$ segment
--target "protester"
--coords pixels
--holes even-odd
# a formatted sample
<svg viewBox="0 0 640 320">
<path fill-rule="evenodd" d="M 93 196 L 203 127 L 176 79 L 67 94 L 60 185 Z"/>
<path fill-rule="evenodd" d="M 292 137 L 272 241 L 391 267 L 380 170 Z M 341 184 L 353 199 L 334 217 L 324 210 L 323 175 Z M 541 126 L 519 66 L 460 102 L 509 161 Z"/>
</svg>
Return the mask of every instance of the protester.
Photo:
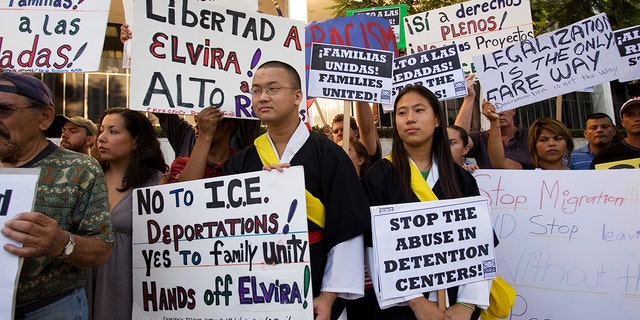
<svg viewBox="0 0 640 320">
<path fill-rule="evenodd" d="M 351 299 L 363 297 L 364 264 L 362 235 L 370 224 L 367 219 L 368 205 L 356 173 L 347 156 L 337 145 L 320 135 L 309 131 L 299 118 L 298 108 L 303 96 L 300 77 L 294 67 L 279 61 L 270 61 L 261 65 L 255 72 L 251 89 L 254 113 L 267 127 L 267 132 L 256 139 L 254 145 L 241 150 L 229 159 L 222 168 L 225 174 L 245 173 L 262 169 L 283 168 L 298 165 L 304 166 L 310 246 L 310 258 L 313 293 L 313 308 L 317 320 L 324 320 L 337 317 L 330 314 L 336 297 Z"/>
<path fill-rule="evenodd" d="M 367 150 L 362 143 L 354 139 L 350 139 L 349 146 L 348 155 L 351 160 L 358 175 L 361 179 L 365 175 L 370 165 L 369 156 Z M 337 143 L 342 148 L 344 140 Z"/>
<path fill-rule="evenodd" d="M 195 118 L 196 122 L 197 138 L 190 157 L 179 157 L 174 160 L 171 166 L 169 182 L 179 182 L 219 176 L 222 174 L 222 165 L 230 156 L 236 152 L 234 148 L 229 146 L 229 142 L 233 132 L 236 127 L 236 123 L 233 119 L 223 118 L 223 115 L 219 108 L 209 107 L 200 112 Z"/>
<path fill-rule="evenodd" d="M 627 137 L 619 143 L 603 150 L 595 156 L 590 166 L 593 170 L 597 164 L 640 158 L 640 97 L 634 97 L 624 103 L 620 110 L 621 125 L 625 128 Z"/>
<path fill-rule="evenodd" d="M 350 130 L 349 137 L 361 142 L 365 147 L 370 158 L 371 164 L 381 158 L 381 145 L 375 123 L 374 115 L 368 102 L 360 101 L 356 101 L 356 118 L 351 117 L 349 124 Z M 344 125 L 344 114 L 341 113 L 336 115 L 332 121 L 331 127 L 325 126 L 324 131 L 326 135 L 336 143 L 343 141 Z"/>
<path fill-rule="evenodd" d="M 490 163 L 488 147 L 489 135 L 488 131 L 479 132 L 479 131 L 470 132 L 472 117 L 476 94 L 474 86 L 474 82 L 475 74 L 469 74 L 466 78 L 468 94 L 464 99 L 463 103 L 455 120 L 455 124 L 465 129 L 469 134 L 470 139 L 469 144 L 470 148 L 467 156 L 475 159 L 478 166 L 483 169 L 489 169 L 494 168 Z M 515 108 L 498 113 L 501 138 L 504 145 L 504 154 L 508 158 L 521 163 L 530 164 L 529 146 L 527 141 L 528 129 L 518 125 L 514 122 Z"/>
<path fill-rule="evenodd" d="M 529 154 L 531 155 L 531 164 L 518 162 L 505 157 L 505 152 L 502 145 L 503 141 L 500 136 L 501 124 L 501 116 L 495 112 L 495 106 L 486 100 L 483 103 L 483 114 L 490 121 L 491 125 L 489 132 L 488 150 L 491 163 L 494 168 L 499 169 L 532 169 L 561 170 L 570 169 L 567 165 L 570 161 L 570 154 L 574 147 L 573 140 L 569 131 L 563 123 L 554 119 L 546 118 L 542 118 L 535 121 L 531 125 L 529 129 L 528 138 Z"/>
<path fill-rule="evenodd" d="M 454 163 L 450 150 L 443 111 L 435 95 L 428 89 L 419 85 L 410 85 L 399 91 L 394 104 L 395 124 L 391 154 L 373 165 L 364 179 L 364 184 L 371 206 L 455 198 L 479 195 L 477 183 L 471 174 Z M 437 305 L 436 292 L 425 292 L 421 295 L 405 296 L 406 303 L 381 310 L 377 306 L 376 319 L 470 319 L 476 307 L 486 309 L 489 303 L 489 286 L 487 281 L 479 281 L 447 289 L 448 305 L 445 311 L 440 310 Z M 380 271 L 370 264 L 369 269 L 375 282 Z M 368 239 L 368 246 L 372 246 L 372 240 Z"/>
<path fill-rule="evenodd" d="M 0 76 L 0 168 L 41 168 L 33 211 L 20 213 L 4 223 L 1 234 L 23 245 L 4 244 L 4 249 L 11 254 L 24 258 L 20 274 L 15 301 L 15 319 L 87 319 L 87 307 L 84 287 L 88 268 L 101 265 L 109 258 L 113 241 L 109 216 L 105 179 L 96 160 L 86 155 L 62 149 L 45 139 L 44 131 L 51 125 L 55 118 L 53 99 L 49 90 L 43 82 L 31 76 L 14 73 L 2 72 Z"/>
<path fill-rule="evenodd" d="M 62 131 L 61 135 L 60 146 L 69 150 L 90 155 L 91 149 L 95 143 L 98 132 L 98 129 L 95 123 L 89 119 L 78 116 L 74 116 L 69 118 L 62 115 L 56 116 L 62 124 Z"/>
<path fill-rule="evenodd" d="M 568 167 L 573 170 L 584 170 L 588 169 L 595 155 L 604 149 L 618 142 L 616 139 L 618 133 L 616 128 L 613 123 L 612 119 L 607 115 L 603 113 L 594 113 L 587 117 L 585 126 L 586 128 L 583 133 L 588 142 L 587 144 L 580 148 L 574 150 L 571 154 L 571 160 Z"/>
<path fill-rule="evenodd" d="M 479 168 L 476 164 L 470 161 L 465 157 L 469 150 L 469 140 L 467 131 L 463 128 L 456 125 L 450 125 L 447 127 L 447 131 L 449 138 L 449 144 L 454 162 L 462 167 L 466 170 L 472 173 Z"/>
<path fill-rule="evenodd" d="M 97 142 L 101 157 L 100 163 L 104 171 L 107 183 L 109 204 L 115 241 L 113 253 L 105 265 L 94 270 L 94 277 L 92 303 L 94 320 L 105 319 L 130 319 L 132 315 L 133 294 L 132 281 L 132 214 L 133 210 L 132 189 L 157 185 L 166 170 L 166 164 L 152 125 L 146 117 L 140 112 L 124 108 L 109 108 L 100 117 L 100 133 Z"/>
</svg>

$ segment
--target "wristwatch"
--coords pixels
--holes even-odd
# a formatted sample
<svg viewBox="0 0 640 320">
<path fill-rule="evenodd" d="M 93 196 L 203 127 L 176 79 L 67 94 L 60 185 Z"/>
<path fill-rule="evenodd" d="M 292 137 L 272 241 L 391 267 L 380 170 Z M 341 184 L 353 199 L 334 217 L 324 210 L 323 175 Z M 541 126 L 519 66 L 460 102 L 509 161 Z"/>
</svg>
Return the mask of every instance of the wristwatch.
<svg viewBox="0 0 640 320">
<path fill-rule="evenodd" d="M 65 247 L 64 251 L 61 255 L 56 258 L 60 259 L 63 259 L 68 257 L 73 252 L 75 245 L 75 240 L 73 236 L 70 232 L 67 231 L 66 233 L 68 234 L 69 240 Z"/>
</svg>

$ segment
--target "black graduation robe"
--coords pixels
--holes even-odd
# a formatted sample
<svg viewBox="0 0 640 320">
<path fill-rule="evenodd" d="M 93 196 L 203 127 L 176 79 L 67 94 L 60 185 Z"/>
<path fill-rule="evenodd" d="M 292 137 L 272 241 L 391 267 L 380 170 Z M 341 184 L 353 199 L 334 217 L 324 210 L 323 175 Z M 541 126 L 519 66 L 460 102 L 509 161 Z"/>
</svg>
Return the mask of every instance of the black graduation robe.
<svg viewBox="0 0 640 320">
<path fill-rule="evenodd" d="M 319 296 L 328 253 L 335 245 L 370 231 L 370 226 L 368 201 L 354 167 L 347 155 L 340 147 L 326 138 L 311 131 L 310 135 L 303 145 L 289 163 L 293 166 L 300 165 L 304 166 L 304 173 L 306 190 L 323 203 L 326 213 L 324 233 L 324 239 L 310 246 L 310 252 L 313 293 L 314 297 Z M 238 152 L 229 159 L 223 167 L 223 174 L 234 174 L 262 170 L 263 165 L 259 157 L 256 147 L 252 145 Z M 307 219 L 309 231 L 323 230 L 320 226 Z"/>
</svg>

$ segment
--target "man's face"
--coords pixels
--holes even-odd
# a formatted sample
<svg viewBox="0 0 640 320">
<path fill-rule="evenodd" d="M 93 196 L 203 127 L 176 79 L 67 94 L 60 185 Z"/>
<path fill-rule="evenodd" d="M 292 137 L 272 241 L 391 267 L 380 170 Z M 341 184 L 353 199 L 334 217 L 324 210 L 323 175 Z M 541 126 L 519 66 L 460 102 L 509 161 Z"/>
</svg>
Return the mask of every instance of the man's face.
<svg viewBox="0 0 640 320">
<path fill-rule="evenodd" d="M 622 126 L 626 129 L 627 134 L 640 135 L 640 105 L 637 104 L 632 106 L 627 107 L 625 111 L 622 115 L 621 122 Z"/>
<path fill-rule="evenodd" d="M 511 126 L 513 123 L 513 118 L 515 114 L 515 109 L 511 109 L 499 113 L 499 119 L 500 127 L 503 128 Z"/>
<path fill-rule="evenodd" d="M 70 121 L 67 121 L 62 129 L 61 140 L 60 144 L 63 148 L 77 152 L 85 153 L 83 152 L 94 143 L 94 136 L 89 134 L 85 128 L 81 126 L 75 124 Z"/>
<path fill-rule="evenodd" d="M 14 162 L 20 159 L 31 156 L 28 148 L 38 142 L 38 138 L 42 135 L 42 130 L 47 128 L 50 121 L 47 122 L 42 115 L 41 111 L 35 112 L 29 106 L 24 98 L 18 94 L 5 92 L 0 92 L 0 124 L 0 157 L 3 161 Z M 5 85 L 13 86 L 12 82 L 4 81 L 0 81 L 0 84 Z"/>
<path fill-rule="evenodd" d="M 254 76 L 252 84 L 252 91 L 261 91 L 252 95 L 252 102 L 254 112 L 259 119 L 268 125 L 292 121 L 298 118 L 298 107 L 302 98 L 302 91 L 299 89 L 294 89 L 289 76 L 285 69 L 273 67 L 259 69 Z M 271 90 L 270 94 L 266 93 Z"/>
<path fill-rule="evenodd" d="M 604 117 L 605 118 L 591 119 L 587 120 L 586 124 L 586 128 L 584 132 L 584 137 L 588 140 L 590 145 L 605 147 L 611 144 L 611 141 L 616 132 L 616 129 L 608 118 Z"/>
<path fill-rule="evenodd" d="M 336 143 L 343 141 L 343 134 L 344 126 L 343 128 L 344 122 L 342 121 L 337 121 L 332 124 L 332 133 L 333 141 Z M 357 131 L 350 128 L 350 138 L 355 138 L 355 139 L 359 138 L 357 136 L 358 132 Z"/>
</svg>

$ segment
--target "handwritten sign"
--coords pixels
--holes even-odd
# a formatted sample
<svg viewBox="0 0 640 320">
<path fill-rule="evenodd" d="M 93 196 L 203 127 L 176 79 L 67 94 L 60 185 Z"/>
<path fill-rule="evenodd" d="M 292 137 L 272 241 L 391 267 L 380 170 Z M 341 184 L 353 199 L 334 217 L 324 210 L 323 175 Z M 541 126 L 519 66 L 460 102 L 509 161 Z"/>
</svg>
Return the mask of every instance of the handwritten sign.
<svg viewBox="0 0 640 320">
<path fill-rule="evenodd" d="M 132 108 L 142 111 L 163 113 L 196 114 L 206 107 L 212 106 L 221 107 L 226 117 L 254 118 L 250 91 L 253 74 L 262 63 L 272 60 L 284 61 L 296 68 L 304 84 L 304 22 L 253 12 L 245 12 L 200 1 L 183 1 L 163 0 L 159 1 L 136 1 L 134 12 L 135 38 L 133 36 L 131 104 Z M 301 112 L 306 113 L 303 97 L 300 107 Z"/>
<path fill-rule="evenodd" d="M 196 318 L 233 319 L 313 319 L 312 294 L 310 277 L 304 178 L 303 167 L 294 167 L 281 173 L 263 171 L 139 189 L 134 190 L 133 270 L 134 310 L 145 312 L 153 319 Z"/>
<path fill-rule="evenodd" d="M 330 45 L 315 43 L 312 46 L 311 67 L 309 73 L 309 96 L 383 103 L 391 103 L 391 85 L 393 53 L 388 51 L 374 50 L 353 47 Z"/>
<path fill-rule="evenodd" d="M 0 69 L 7 71 L 30 72 L 85 72 L 98 70 L 102 53 L 104 38 L 95 36 L 105 34 L 110 5 L 110 1 L 88 1 L 78 0 L 56 1 L 19 1 L 9 0 L 0 5 L 0 27 L 3 31 L 0 37 Z"/>
<path fill-rule="evenodd" d="M 605 82 L 617 79 L 617 72 L 621 69 L 619 55 L 608 19 L 605 14 L 599 14 L 566 27 L 540 36 L 534 39 L 527 39 L 503 49 L 479 56 L 473 58 L 476 65 L 482 89 L 486 94 L 486 99 L 494 103 L 498 112 L 515 108 Z"/>
<path fill-rule="evenodd" d="M 618 79 L 623 82 L 640 79 L 640 26 L 635 26 L 615 31 L 614 30 L 616 44 L 623 61 L 621 71 Z"/>
<path fill-rule="evenodd" d="M 474 173 L 482 195 L 488 198 L 495 231 L 501 242 L 496 248 L 496 260 L 499 274 L 517 290 L 517 297 L 508 319 L 518 320 L 531 319 L 628 319 L 630 315 L 636 314 L 640 289 L 637 282 L 640 277 L 640 216 L 637 211 L 640 206 L 640 170 L 591 170 L 587 171 L 539 170 L 479 170 Z"/>
<path fill-rule="evenodd" d="M 407 4 L 400 4 L 398 5 L 382 6 L 378 7 L 361 9 L 347 10 L 346 16 L 359 15 L 361 14 L 366 15 L 384 18 L 388 19 L 397 40 L 397 47 L 403 50 L 406 46 L 404 27 L 402 22 L 407 13 Z"/>
<path fill-rule="evenodd" d="M 14 169 L 0 168 L 0 226 L 4 226 L 5 222 L 11 219 L 18 213 L 32 211 L 34 202 L 37 184 L 40 172 L 40 168 L 20 169 Z M 0 249 L 0 262 L 3 270 L 0 276 L 0 318 L 5 319 L 13 319 L 13 310 L 15 303 L 15 299 L 18 279 L 23 259 L 19 257 L 9 253 L 5 249 Z M 0 248 L 9 243 L 19 246 L 22 245 L 0 234 Z"/>
<path fill-rule="evenodd" d="M 305 65 L 308 79 L 308 73 L 311 66 L 312 43 L 318 43 L 340 45 L 393 52 L 397 57 L 397 51 L 396 39 L 387 19 L 365 15 L 356 15 L 354 16 L 336 18 L 319 22 L 313 22 L 307 25 L 305 29 L 306 38 L 305 48 Z"/>
<path fill-rule="evenodd" d="M 463 97 L 467 95 L 467 91 L 464 72 L 461 66 L 461 65 L 456 45 L 441 47 L 410 55 L 400 57 L 394 60 L 394 66 L 393 101 L 399 91 L 406 86 L 415 84 L 422 85 L 430 89 L 440 101 Z M 393 104 L 383 105 L 385 111 L 393 111 Z"/>
<path fill-rule="evenodd" d="M 496 272 L 493 248 L 493 232 L 491 228 L 487 200 L 480 197 L 470 197 L 452 200 L 433 201 L 371 207 L 375 262 L 379 272 L 379 294 L 382 300 L 442 289 L 495 277 Z"/>
<path fill-rule="evenodd" d="M 501 49 L 520 41 L 534 37 L 529 0 L 500 1 L 490 0 L 473 0 L 409 16 L 404 19 L 407 47 L 407 53 L 412 54 L 455 43 L 458 47 L 461 57 L 462 65 L 466 73 L 476 72 L 472 59 L 473 56 Z"/>
</svg>

